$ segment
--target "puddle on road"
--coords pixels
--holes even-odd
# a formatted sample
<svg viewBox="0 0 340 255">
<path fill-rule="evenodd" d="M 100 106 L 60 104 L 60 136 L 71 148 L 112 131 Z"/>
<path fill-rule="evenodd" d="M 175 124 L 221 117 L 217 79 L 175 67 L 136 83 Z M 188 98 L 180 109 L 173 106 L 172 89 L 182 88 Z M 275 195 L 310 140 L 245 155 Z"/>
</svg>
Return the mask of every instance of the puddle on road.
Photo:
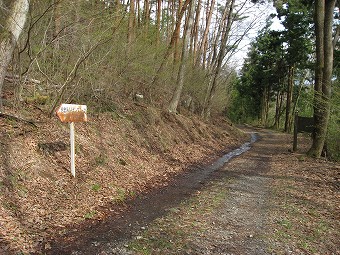
<svg viewBox="0 0 340 255">
<path fill-rule="evenodd" d="M 108 243 L 115 243 L 132 238 L 133 233 L 140 231 L 140 228 L 146 226 L 155 219 L 165 214 L 169 209 L 177 206 L 184 200 L 189 198 L 193 192 L 198 190 L 207 182 L 216 178 L 221 178 L 220 174 L 225 174 L 229 171 L 217 171 L 233 158 L 242 154 L 250 149 L 252 144 L 258 139 L 258 135 L 252 132 L 250 142 L 245 143 L 240 147 L 226 154 L 217 160 L 212 164 L 208 165 L 194 166 L 190 171 L 186 171 L 174 177 L 173 181 L 167 186 L 149 192 L 145 194 L 141 194 L 127 203 L 123 209 L 115 208 L 116 212 L 113 210 L 113 214 L 104 219 L 93 224 L 84 223 L 79 229 L 71 230 L 67 235 L 55 240 L 51 242 L 52 249 L 45 254 L 73 254 L 88 255 L 97 254 L 100 250 L 102 246 Z M 93 245 L 94 243 L 99 245 Z"/>
<path fill-rule="evenodd" d="M 251 133 L 251 138 L 250 142 L 248 142 L 244 143 L 241 147 L 230 152 L 226 154 L 217 160 L 209 167 L 214 171 L 220 168 L 230 160 L 235 157 L 238 156 L 247 151 L 251 148 L 251 144 L 253 144 L 258 139 L 258 135 L 255 133 Z"/>
</svg>

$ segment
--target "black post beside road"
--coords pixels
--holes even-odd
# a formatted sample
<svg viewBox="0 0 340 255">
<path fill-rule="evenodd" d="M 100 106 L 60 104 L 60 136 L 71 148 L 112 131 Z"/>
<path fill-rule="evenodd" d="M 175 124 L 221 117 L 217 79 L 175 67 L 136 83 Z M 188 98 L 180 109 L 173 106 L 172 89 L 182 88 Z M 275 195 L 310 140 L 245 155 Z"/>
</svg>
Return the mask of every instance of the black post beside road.
<svg viewBox="0 0 340 255">
<path fill-rule="evenodd" d="M 293 151 L 294 153 L 297 149 L 297 142 L 298 126 L 298 111 L 296 111 L 294 117 L 294 134 L 293 147 Z"/>
<path fill-rule="evenodd" d="M 294 117 L 294 132 L 293 147 L 293 151 L 294 153 L 297 149 L 297 137 L 298 133 L 312 133 L 314 130 L 314 118 L 312 117 L 306 117 L 298 116 L 298 111 L 296 111 Z"/>
</svg>

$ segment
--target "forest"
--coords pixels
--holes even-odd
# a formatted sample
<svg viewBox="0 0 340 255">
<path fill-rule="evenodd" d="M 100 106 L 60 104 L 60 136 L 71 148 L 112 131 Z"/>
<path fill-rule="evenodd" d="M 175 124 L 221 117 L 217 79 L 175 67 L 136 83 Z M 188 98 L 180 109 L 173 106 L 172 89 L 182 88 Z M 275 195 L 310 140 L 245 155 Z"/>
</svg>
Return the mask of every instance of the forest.
<svg viewBox="0 0 340 255">
<path fill-rule="evenodd" d="M 283 254 L 339 254 L 340 128 L 340 42 L 340 13 L 339 0 L 5 0 L 0 0 L 0 254 L 119 254 Z M 62 122 L 61 104 L 73 104 L 87 109 L 87 117 L 81 116 L 81 122 Z M 292 139 L 297 116 L 313 121 L 310 133 L 297 134 L 298 148 L 293 148 Z"/>
<path fill-rule="evenodd" d="M 339 42 L 339 2 L 335 0 L 329 1 L 313 1 L 295 0 L 266 2 L 262 1 L 232 0 L 221 1 L 213 0 L 144 1 L 138 0 L 76 0 L 72 1 L 54 0 L 49 1 L 33 0 L 21 0 L 11 1 L 1 0 L 1 10 L 0 91 L 1 95 L 0 108 L 20 109 L 24 102 L 36 105 L 52 116 L 61 102 L 87 104 L 94 113 L 114 111 L 123 102 L 135 100 L 167 110 L 172 113 L 191 112 L 206 120 L 223 115 L 238 123 L 246 122 L 291 132 L 294 112 L 298 111 L 301 116 L 314 116 L 315 122 L 314 142 L 309 154 L 318 157 L 324 152 L 337 157 L 339 138 L 338 128 L 339 122 Z M 244 42 L 253 39 L 241 70 L 233 62 Z M 280 21 L 285 29 L 277 31 L 270 28 L 274 17 Z M 276 13 L 260 9 L 265 5 L 274 5 Z M 268 15 L 264 26 L 259 29 L 260 19 Z M 254 29 L 259 30 L 255 39 L 248 36 Z"/>
</svg>

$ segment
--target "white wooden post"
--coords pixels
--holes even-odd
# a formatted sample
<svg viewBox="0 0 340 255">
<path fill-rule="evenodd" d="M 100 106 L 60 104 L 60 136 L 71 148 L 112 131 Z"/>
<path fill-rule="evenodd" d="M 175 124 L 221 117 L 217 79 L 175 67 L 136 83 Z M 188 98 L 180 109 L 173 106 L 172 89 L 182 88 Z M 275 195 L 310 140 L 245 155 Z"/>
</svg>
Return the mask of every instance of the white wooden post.
<svg viewBox="0 0 340 255">
<path fill-rule="evenodd" d="M 70 145 L 71 153 L 70 157 L 71 165 L 71 173 L 75 178 L 75 133 L 74 122 L 86 122 L 87 120 L 87 106 L 85 105 L 65 104 L 61 104 L 59 108 L 57 109 L 56 113 L 59 118 L 62 122 L 66 122 L 70 123 Z"/>
<path fill-rule="evenodd" d="M 75 178 L 75 135 L 74 126 L 74 122 L 71 122 L 70 125 L 70 139 L 71 155 L 71 173 Z"/>
</svg>

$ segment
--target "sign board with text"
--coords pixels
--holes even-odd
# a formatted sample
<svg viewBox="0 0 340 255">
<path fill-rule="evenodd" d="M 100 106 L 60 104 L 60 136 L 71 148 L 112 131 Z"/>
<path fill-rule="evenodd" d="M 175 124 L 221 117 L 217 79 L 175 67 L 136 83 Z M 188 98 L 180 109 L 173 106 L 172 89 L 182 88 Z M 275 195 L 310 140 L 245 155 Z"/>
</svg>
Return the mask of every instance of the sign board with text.
<svg viewBox="0 0 340 255">
<path fill-rule="evenodd" d="M 87 120 L 87 106 L 85 105 L 67 104 L 63 104 L 57 109 L 56 113 L 59 118 L 62 122 L 86 122 Z"/>
<path fill-rule="evenodd" d="M 294 153 L 297 149 L 298 135 L 298 133 L 313 133 L 314 131 L 315 126 L 314 119 L 313 117 L 304 117 L 298 116 L 298 112 L 295 113 L 294 122 L 294 126 L 293 145 L 293 149 Z"/>
<path fill-rule="evenodd" d="M 312 117 L 304 117 L 298 116 L 297 119 L 297 132 L 300 133 L 304 132 L 308 133 L 312 133 L 314 130 L 314 118 Z"/>
<path fill-rule="evenodd" d="M 62 122 L 69 122 L 70 124 L 70 145 L 71 151 L 70 155 L 71 167 L 71 173 L 75 178 L 75 139 L 74 122 L 86 122 L 87 120 L 87 107 L 86 105 L 66 104 L 61 104 L 59 108 L 57 109 L 56 114 Z"/>
</svg>

